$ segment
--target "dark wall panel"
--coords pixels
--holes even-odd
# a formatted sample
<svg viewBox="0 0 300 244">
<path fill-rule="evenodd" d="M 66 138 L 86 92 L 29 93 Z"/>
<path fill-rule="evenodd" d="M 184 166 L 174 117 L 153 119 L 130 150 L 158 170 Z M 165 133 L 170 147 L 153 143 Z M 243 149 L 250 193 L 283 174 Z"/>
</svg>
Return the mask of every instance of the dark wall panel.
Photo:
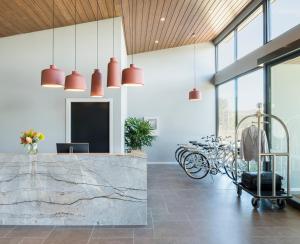
<svg viewBox="0 0 300 244">
<path fill-rule="evenodd" d="M 109 152 L 109 102 L 71 102 L 71 143 L 81 143 L 86 142 L 90 143 L 90 153 L 102 153 Z"/>
</svg>

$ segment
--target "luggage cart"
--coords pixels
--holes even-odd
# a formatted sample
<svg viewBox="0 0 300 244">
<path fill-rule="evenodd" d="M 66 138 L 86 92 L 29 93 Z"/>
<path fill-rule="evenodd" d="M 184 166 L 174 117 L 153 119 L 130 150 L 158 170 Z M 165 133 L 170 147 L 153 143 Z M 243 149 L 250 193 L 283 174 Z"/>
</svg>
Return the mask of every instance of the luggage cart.
<svg viewBox="0 0 300 244">
<path fill-rule="evenodd" d="M 247 116 L 240 121 L 237 126 L 235 132 L 235 154 L 234 158 L 235 168 L 235 175 L 233 183 L 237 186 L 237 192 L 238 196 L 241 196 L 243 190 L 253 196 L 252 200 L 251 202 L 254 208 L 258 208 L 260 204 L 260 199 L 267 199 L 273 202 L 277 201 L 276 202 L 279 208 L 281 209 L 285 208 L 286 204 L 286 200 L 292 197 L 290 193 L 290 177 L 291 173 L 290 158 L 289 133 L 286 125 L 281 119 L 276 116 L 269 114 L 263 113 L 262 108 L 263 108 L 262 104 L 258 104 L 258 111 L 254 114 Z M 250 118 L 257 118 L 258 130 L 259 132 L 261 128 L 261 125 L 266 117 L 278 121 L 284 130 L 287 144 L 287 151 L 283 152 L 261 153 L 261 133 L 259 133 L 258 140 L 259 151 L 258 155 L 258 159 L 257 166 L 258 164 L 257 175 L 257 190 L 251 190 L 247 188 L 242 184 L 238 180 L 238 148 L 238 135 L 239 129 L 243 122 Z M 276 162 L 278 157 L 283 157 L 287 158 L 287 187 L 286 191 L 282 190 L 276 190 Z M 262 159 L 264 157 L 269 157 L 271 161 L 272 167 L 272 191 L 262 191 L 261 188 Z M 249 161 L 248 163 L 248 171 L 249 169 Z"/>
</svg>

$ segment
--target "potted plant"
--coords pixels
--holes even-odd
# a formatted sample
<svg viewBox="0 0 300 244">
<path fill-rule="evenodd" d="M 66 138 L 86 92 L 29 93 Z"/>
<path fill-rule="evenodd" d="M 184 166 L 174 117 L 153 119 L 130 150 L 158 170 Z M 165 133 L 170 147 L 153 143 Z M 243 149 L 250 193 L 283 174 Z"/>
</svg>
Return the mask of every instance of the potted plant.
<svg viewBox="0 0 300 244">
<path fill-rule="evenodd" d="M 154 137 L 152 133 L 153 128 L 149 122 L 139 118 L 138 118 L 131 117 L 126 119 L 125 124 L 125 143 L 129 151 L 137 151 L 141 152 L 144 146 L 151 146 L 154 139 Z"/>
</svg>

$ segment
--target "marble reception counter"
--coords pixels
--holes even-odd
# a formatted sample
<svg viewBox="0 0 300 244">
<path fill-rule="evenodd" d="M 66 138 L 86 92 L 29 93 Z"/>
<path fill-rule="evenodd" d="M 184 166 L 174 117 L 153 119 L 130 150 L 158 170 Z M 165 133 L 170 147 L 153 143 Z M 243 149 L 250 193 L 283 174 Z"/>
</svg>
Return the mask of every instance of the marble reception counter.
<svg viewBox="0 0 300 244">
<path fill-rule="evenodd" d="M 143 157 L 131 155 L 87 154 L 40 154 L 32 156 L 27 155 L 0 154 L 0 224 L 5 225 L 147 225 L 147 160 Z"/>
</svg>

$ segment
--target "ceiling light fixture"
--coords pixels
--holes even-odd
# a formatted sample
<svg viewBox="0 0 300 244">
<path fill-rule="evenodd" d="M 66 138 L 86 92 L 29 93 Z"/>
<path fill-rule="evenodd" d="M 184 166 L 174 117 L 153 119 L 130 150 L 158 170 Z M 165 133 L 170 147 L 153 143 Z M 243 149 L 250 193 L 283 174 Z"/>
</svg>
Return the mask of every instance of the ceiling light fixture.
<svg viewBox="0 0 300 244">
<path fill-rule="evenodd" d="M 197 86 L 197 82 L 196 65 L 196 37 L 194 32 L 192 35 L 192 36 L 194 39 L 194 49 L 193 62 L 194 78 L 194 88 L 189 93 L 189 100 L 192 101 L 197 101 L 201 100 L 202 96 L 201 97 L 201 92 L 196 88 Z"/>
<path fill-rule="evenodd" d="M 161 17 L 160 20 L 162 22 L 164 22 L 165 21 L 165 17 Z"/>
<path fill-rule="evenodd" d="M 97 30 L 96 32 L 97 38 L 96 37 L 97 42 L 97 50 L 96 54 L 97 60 L 97 67 L 92 75 L 91 84 L 91 91 L 90 96 L 93 97 L 102 97 L 104 96 L 104 92 L 102 84 L 102 75 L 99 69 L 99 57 L 98 59 L 99 51 L 99 3 L 98 1 L 100 0 L 97 0 Z"/>
<path fill-rule="evenodd" d="M 85 79 L 80 73 L 76 71 L 77 67 L 77 0 L 75 0 L 75 7 L 74 5 L 75 13 L 75 23 L 74 27 L 75 39 L 75 54 L 74 71 L 72 71 L 72 73 L 66 77 L 65 84 L 65 88 L 63 88 L 67 91 L 77 91 L 75 92 L 85 91 L 86 89 L 86 84 Z"/>
<path fill-rule="evenodd" d="M 155 44 L 158 44 L 160 42 L 157 40 L 155 40 Z"/>
<path fill-rule="evenodd" d="M 122 73 L 122 85 L 127 86 L 142 86 L 144 85 L 144 81 L 143 70 L 139 68 L 138 68 L 133 64 L 134 50 L 133 44 L 134 40 L 133 36 L 133 28 L 131 28 L 131 37 L 132 51 L 131 49 L 132 55 L 132 61 L 129 68 L 124 69 Z M 131 25 L 132 27 L 133 25 L 133 5 L 132 3 Z"/>
<path fill-rule="evenodd" d="M 113 45 L 113 57 L 112 57 L 110 58 L 110 62 L 108 63 L 107 78 L 107 87 L 110 88 L 120 88 L 121 86 L 121 79 L 120 70 L 117 58 L 114 57 L 115 55 L 114 43 L 115 41 L 115 25 L 114 21 L 115 17 L 115 0 L 113 0 L 113 21 L 112 19 L 113 25 L 113 33 L 112 37 Z"/>
<path fill-rule="evenodd" d="M 64 87 L 65 77 L 65 76 L 64 72 L 56 67 L 54 63 L 55 52 L 55 0 L 53 0 L 52 5 L 53 8 L 52 13 L 52 65 L 50 65 L 50 68 L 42 70 L 41 75 L 41 85 L 44 87 L 55 88 L 59 88 Z"/>
</svg>

